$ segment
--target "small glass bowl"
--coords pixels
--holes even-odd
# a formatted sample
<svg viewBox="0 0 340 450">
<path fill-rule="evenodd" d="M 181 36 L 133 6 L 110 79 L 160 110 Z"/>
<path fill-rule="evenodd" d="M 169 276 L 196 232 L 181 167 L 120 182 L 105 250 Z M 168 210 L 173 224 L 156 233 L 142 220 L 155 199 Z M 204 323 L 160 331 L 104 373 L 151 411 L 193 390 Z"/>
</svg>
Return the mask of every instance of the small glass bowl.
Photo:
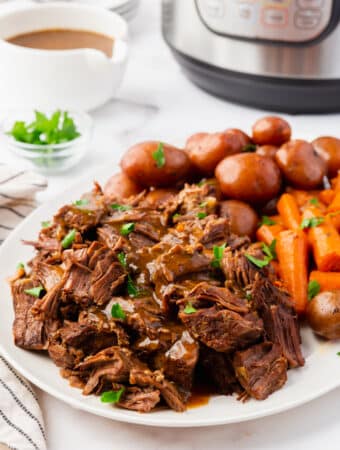
<svg viewBox="0 0 340 450">
<path fill-rule="evenodd" d="M 70 110 L 69 115 L 74 121 L 80 134 L 78 138 L 64 143 L 47 145 L 40 145 L 24 143 L 16 140 L 13 137 L 6 134 L 12 127 L 15 121 L 22 120 L 29 122 L 33 120 L 34 116 L 32 111 L 28 112 L 10 112 L 7 116 L 6 120 L 3 126 L 7 142 L 8 149 L 18 157 L 27 161 L 33 169 L 43 173 L 58 173 L 69 169 L 77 164 L 84 156 L 89 146 L 92 134 L 93 124 L 92 118 L 84 112 L 74 111 Z M 42 111 L 48 115 L 52 113 L 49 111 Z"/>
</svg>

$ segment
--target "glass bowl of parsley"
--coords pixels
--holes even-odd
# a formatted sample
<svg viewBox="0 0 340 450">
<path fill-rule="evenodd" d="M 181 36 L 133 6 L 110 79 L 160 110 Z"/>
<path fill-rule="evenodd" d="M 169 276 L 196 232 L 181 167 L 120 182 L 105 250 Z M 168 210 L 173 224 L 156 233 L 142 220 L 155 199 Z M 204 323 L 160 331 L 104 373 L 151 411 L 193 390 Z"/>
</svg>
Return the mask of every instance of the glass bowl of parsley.
<svg viewBox="0 0 340 450">
<path fill-rule="evenodd" d="M 9 149 L 19 157 L 24 159 L 30 163 L 36 170 L 46 173 L 57 173 L 69 169 L 78 163 L 85 154 L 89 145 L 92 133 L 92 120 L 90 116 L 83 112 L 57 110 L 49 113 L 39 111 L 13 112 L 8 114 L 4 128 Z"/>
</svg>

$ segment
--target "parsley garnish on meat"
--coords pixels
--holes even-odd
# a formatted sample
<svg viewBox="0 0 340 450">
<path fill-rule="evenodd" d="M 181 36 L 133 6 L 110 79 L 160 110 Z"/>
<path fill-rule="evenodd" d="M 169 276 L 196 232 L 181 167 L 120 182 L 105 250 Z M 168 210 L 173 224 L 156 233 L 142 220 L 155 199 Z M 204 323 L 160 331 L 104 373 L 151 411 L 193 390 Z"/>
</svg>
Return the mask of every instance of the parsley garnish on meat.
<svg viewBox="0 0 340 450">
<path fill-rule="evenodd" d="M 89 204 L 89 200 L 87 199 L 81 199 L 74 201 L 73 205 L 74 204 L 76 206 L 83 206 Z"/>
<path fill-rule="evenodd" d="M 126 314 L 125 313 L 121 307 L 119 303 L 116 303 L 112 305 L 111 312 L 111 316 L 114 318 L 120 319 L 124 320 L 126 318 Z"/>
<path fill-rule="evenodd" d="M 207 206 L 207 202 L 205 200 L 203 203 L 202 201 L 199 205 L 200 208 L 205 208 Z"/>
<path fill-rule="evenodd" d="M 50 117 L 39 111 L 35 111 L 35 119 L 30 124 L 23 121 L 16 121 L 13 125 L 11 130 L 6 133 L 12 137 L 17 141 L 37 145 L 50 145 L 64 143 L 75 139 L 80 136 L 79 132 L 73 118 L 69 116 L 69 112 L 57 110 Z"/>
<path fill-rule="evenodd" d="M 139 289 L 137 288 L 133 282 L 133 281 L 130 275 L 128 275 L 127 282 L 127 289 L 129 296 L 134 297 L 138 297 L 138 296 L 140 293 Z"/>
<path fill-rule="evenodd" d="M 186 314 L 191 314 L 197 312 L 197 309 L 194 307 L 193 306 L 191 302 L 188 302 L 185 307 L 183 311 Z"/>
<path fill-rule="evenodd" d="M 307 218 L 303 219 L 300 225 L 301 230 L 302 229 L 309 228 L 313 228 L 318 226 L 324 222 L 326 220 L 322 217 L 310 217 L 312 218 Z"/>
<path fill-rule="evenodd" d="M 315 280 L 311 280 L 308 284 L 307 294 L 308 296 L 308 300 L 311 301 L 320 291 L 320 284 Z"/>
<path fill-rule="evenodd" d="M 36 287 L 28 289 L 27 289 L 24 291 L 25 293 L 34 297 L 39 298 L 41 293 L 44 289 L 41 285 Z"/>
<path fill-rule="evenodd" d="M 119 204 L 115 203 L 117 204 L 111 204 L 110 207 L 115 210 L 118 211 L 123 211 L 121 212 L 127 211 L 133 208 L 132 207 L 131 205 L 125 205 Z"/>
<path fill-rule="evenodd" d="M 122 226 L 120 230 L 121 235 L 126 236 L 131 232 L 133 231 L 135 227 L 135 223 L 131 222 L 123 225 Z"/>
<path fill-rule="evenodd" d="M 340 355 L 340 351 L 336 353 L 339 357 Z"/>
<path fill-rule="evenodd" d="M 256 266 L 260 268 L 262 268 L 268 265 L 272 260 L 276 258 L 276 253 L 275 249 L 276 243 L 276 242 L 275 238 L 269 246 L 263 243 L 262 246 L 262 250 L 265 255 L 266 256 L 262 259 L 257 258 L 252 255 L 248 254 L 245 254 L 245 257 L 252 263 Z"/>
<path fill-rule="evenodd" d="M 76 234 L 76 230 L 74 229 L 72 229 L 64 238 L 61 242 L 62 247 L 65 249 L 69 248 L 72 244 L 75 238 Z"/>
<path fill-rule="evenodd" d="M 174 219 L 178 218 L 179 216 L 180 218 L 180 214 L 179 213 L 175 213 L 172 217 Z"/>
<path fill-rule="evenodd" d="M 107 391 L 102 393 L 101 396 L 101 402 L 106 403 L 118 403 L 125 389 L 124 387 L 116 391 Z"/>
<path fill-rule="evenodd" d="M 224 244 L 220 246 L 213 246 L 213 252 L 214 258 L 211 263 L 211 266 L 214 268 L 220 268 L 220 266 L 223 256 L 225 248 L 226 248 L 226 244 Z"/>
<path fill-rule="evenodd" d="M 41 224 L 42 228 L 47 228 L 51 226 L 51 222 L 49 221 L 42 221 Z"/>
<path fill-rule="evenodd" d="M 156 151 L 152 153 L 152 158 L 155 160 L 157 168 L 161 168 L 165 165 L 166 161 L 164 150 L 164 146 L 162 142 L 160 142 Z"/>
<path fill-rule="evenodd" d="M 277 223 L 269 217 L 265 215 L 264 216 L 263 215 L 259 224 L 260 226 L 263 225 L 274 225 Z"/>
<path fill-rule="evenodd" d="M 119 261 L 124 268 L 128 267 L 127 266 L 126 254 L 123 252 L 119 252 L 121 253 L 118 253 L 117 257 Z"/>
<path fill-rule="evenodd" d="M 16 270 L 22 269 L 26 268 L 25 267 L 23 263 L 21 262 L 18 263 L 16 268 L 18 269 Z"/>
<path fill-rule="evenodd" d="M 205 218 L 207 215 L 205 212 L 201 212 L 197 213 L 198 220 L 199 218 L 200 220 Z"/>
</svg>

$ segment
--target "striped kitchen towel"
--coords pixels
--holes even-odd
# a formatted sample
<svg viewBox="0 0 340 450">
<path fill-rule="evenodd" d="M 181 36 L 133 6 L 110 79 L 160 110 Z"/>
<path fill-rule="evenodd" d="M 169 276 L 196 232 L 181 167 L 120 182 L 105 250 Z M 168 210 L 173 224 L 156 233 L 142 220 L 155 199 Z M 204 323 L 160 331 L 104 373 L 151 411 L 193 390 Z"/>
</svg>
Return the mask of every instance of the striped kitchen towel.
<svg viewBox="0 0 340 450">
<path fill-rule="evenodd" d="M 41 410 L 34 391 L 28 382 L 13 369 L 0 354 L 0 449 L 7 448 L 19 450 L 46 450 L 44 425 Z M 11 230 L 36 207 L 35 194 L 48 186 L 45 178 L 32 172 L 13 169 L 0 163 L 0 243 L 4 240 Z"/>
</svg>

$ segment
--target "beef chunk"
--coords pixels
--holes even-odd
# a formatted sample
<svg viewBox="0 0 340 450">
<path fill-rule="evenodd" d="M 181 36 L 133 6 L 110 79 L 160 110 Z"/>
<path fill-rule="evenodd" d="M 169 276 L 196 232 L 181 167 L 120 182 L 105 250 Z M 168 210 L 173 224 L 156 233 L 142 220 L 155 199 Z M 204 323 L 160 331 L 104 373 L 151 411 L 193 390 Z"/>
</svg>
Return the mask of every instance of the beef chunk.
<svg viewBox="0 0 340 450">
<path fill-rule="evenodd" d="M 95 353 L 107 347 L 115 345 L 129 345 L 128 337 L 120 325 L 111 320 L 109 322 L 105 315 L 99 312 L 82 312 L 79 318 L 79 322 L 75 323 L 68 323 L 51 336 L 48 349 L 50 357 L 52 358 L 57 366 L 65 368 L 73 368 L 82 361 L 84 357 Z"/>
<path fill-rule="evenodd" d="M 264 400 L 271 394 L 282 387 L 285 383 L 287 379 L 287 360 L 282 354 L 282 349 L 280 345 L 269 342 L 265 342 L 251 347 L 247 350 L 235 352 L 233 364 L 238 380 L 249 395 L 259 400 Z"/>
<path fill-rule="evenodd" d="M 203 373 L 203 379 L 210 384 L 216 393 L 220 394 L 229 395 L 235 392 L 240 394 L 242 390 L 240 385 L 236 377 L 235 372 L 230 357 L 223 353 L 221 353 L 202 345 L 200 351 L 199 367 Z"/>
<path fill-rule="evenodd" d="M 188 314 L 183 311 L 179 313 L 179 317 L 193 336 L 209 347 L 220 352 L 231 352 L 237 349 L 244 348 L 260 339 L 263 333 L 262 321 L 258 318 L 256 314 L 252 313 L 242 316 L 236 312 L 225 309 L 219 309 L 215 306 L 204 309 L 200 309 L 196 312 Z"/>
<path fill-rule="evenodd" d="M 174 383 L 170 382 L 164 378 L 162 372 L 157 370 L 153 372 L 149 370 L 144 370 L 133 368 L 130 373 L 130 383 L 143 387 L 151 386 L 156 388 L 160 390 L 162 396 L 170 408 L 180 412 L 186 409 L 185 403 L 187 399 L 187 395 L 181 392 Z"/>
<path fill-rule="evenodd" d="M 88 357 L 76 367 L 81 372 L 85 371 L 89 373 L 88 379 L 83 391 L 83 395 L 88 395 L 94 392 L 99 393 L 106 389 L 108 383 L 128 383 L 130 372 L 133 367 L 137 368 L 142 371 L 148 368 L 134 356 L 131 351 L 123 347 L 113 346 L 107 348 L 92 356 Z"/>
<path fill-rule="evenodd" d="M 283 350 L 283 354 L 287 359 L 290 367 L 304 366 L 304 359 L 301 352 L 301 340 L 297 315 L 294 310 L 290 299 L 287 293 L 279 289 L 267 280 L 257 277 L 253 285 L 251 293 L 253 304 L 259 312 L 263 320 L 266 334 L 270 340 L 281 345 Z"/>
<path fill-rule="evenodd" d="M 35 316 L 31 310 L 35 303 L 40 300 L 24 291 L 38 286 L 39 284 L 29 279 L 16 279 L 11 285 L 15 318 L 13 325 L 13 330 L 15 345 L 26 349 L 35 350 L 39 350 L 46 349 L 47 344 L 44 326 L 44 322 L 35 318 Z"/>
<path fill-rule="evenodd" d="M 126 388 L 123 393 L 117 405 L 123 408 L 140 412 L 149 412 L 159 403 L 160 399 L 160 392 L 158 389 L 150 388 L 142 388 L 134 386 Z"/>
<path fill-rule="evenodd" d="M 165 354 L 164 369 L 165 376 L 175 382 L 186 390 L 190 390 L 192 385 L 194 372 L 198 358 L 199 352 L 199 345 L 190 335 L 187 331 L 183 331 L 180 339 L 175 342 Z"/>
<path fill-rule="evenodd" d="M 107 224 L 97 228 L 98 241 L 101 243 L 105 244 L 105 246 L 112 250 L 116 250 L 117 248 L 121 247 L 123 243 L 123 239 L 118 231 L 110 225 Z"/>
<path fill-rule="evenodd" d="M 46 262 L 38 260 L 35 265 L 34 269 L 36 270 L 34 274 L 37 279 L 42 286 L 44 286 L 45 290 L 48 291 L 51 289 L 61 281 L 63 277 L 64 271 L 59 265 L 55 265 L 47 264 Z"/>
<path fill-rule="evenodd" d="M 173 282 L 179 278 L 191 274 L 204 271 L 209 271 L 211 259 L 202 252 L 203 248 L 198 246 L 194 248 L 189 246 L 184 247 L 180 245 L 174 245 L 168 252 L 157 258 L 153 262 L 148 264 L 147 266 L 149 270 L 151 279 L 156 283 L 161 280 L 165 284 L 169 282 Z"/>
<path fill-rule="evenodd" d="M 229 224 L 227 219 L 221 218 L 216 218 L 212 217 L 212 218 L 208 220 L 204 229 L 202 237 L 199 241 L 203 244 L 208 248 L 210 248 L 221 243 L 226 242 L 229 235 L 230 234 L 229 229 Z"/>
</svg>

